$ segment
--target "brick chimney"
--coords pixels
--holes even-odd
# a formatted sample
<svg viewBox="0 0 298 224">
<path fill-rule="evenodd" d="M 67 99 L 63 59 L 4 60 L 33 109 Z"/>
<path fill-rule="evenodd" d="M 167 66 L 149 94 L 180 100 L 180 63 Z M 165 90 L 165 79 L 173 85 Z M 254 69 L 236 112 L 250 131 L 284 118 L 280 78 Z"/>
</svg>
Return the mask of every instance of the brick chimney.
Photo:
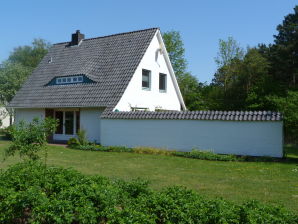
<svg viewBox="0 0 298 224">
<path fill-rule="evenodd" d="M 85 35 L 81 33 L 80 34 L 80 30 L 76 30 L 76 33 L 72 34 L 72 37 L 70 45 L 72 46 L 77 45 L 81 42 L 80 41 L 84 39 L 85 37 Z"/>
</svg>

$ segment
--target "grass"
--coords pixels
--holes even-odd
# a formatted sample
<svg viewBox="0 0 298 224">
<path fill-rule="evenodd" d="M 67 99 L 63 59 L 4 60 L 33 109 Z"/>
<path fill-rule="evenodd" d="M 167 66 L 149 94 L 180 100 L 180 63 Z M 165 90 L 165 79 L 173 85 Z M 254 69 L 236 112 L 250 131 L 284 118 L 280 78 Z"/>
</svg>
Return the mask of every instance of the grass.
<svg viewBox="0 0 298 224">
<path fill-rule="evenodd" d="M 256 199 L 266 203 L 281 204 L 290 209 L 298 212 L 298 148 L 290 146 L 286 146 L 287 154 L 289 158 L 286 162 L 232 162 L 210 161 L 201 160 L 160 155 L 152 155 L 128 153 L 86 151 L 74 150 L 59 146 L 50 145 L 48 152 L 48 164 L 66 167 L 72 167 L 81 172 L 90 175 L 97 174 L 114 178 L 122 178 L 128 180 L 139 177 L 149 180 L 153 189 L 160 189 L 165 186 L 174 185 L 181 185 L 195 190 L 209 198 L 220 197 L 237 202 L 241 202 L 250 199 Z M 20 161 L 19 156 L 12 157 L 3 162 L 3 153 L 4 149 L 10 143 L 7 141 L 0 141 L 0 168 L 6 168 L 10 165 Z"/>
</svg>

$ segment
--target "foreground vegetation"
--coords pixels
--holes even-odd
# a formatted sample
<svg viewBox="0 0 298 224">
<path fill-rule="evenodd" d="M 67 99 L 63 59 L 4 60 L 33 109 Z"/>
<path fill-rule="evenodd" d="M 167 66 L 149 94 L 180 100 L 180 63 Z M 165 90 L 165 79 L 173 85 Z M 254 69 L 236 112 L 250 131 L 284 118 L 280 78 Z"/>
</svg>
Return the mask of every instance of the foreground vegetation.
<svg viewBox="0 0 298 224">
<path fill-rule="evenodd" d="M 271 204 L 280 204 L 285 206 L 291 210 L 298 212 L 298 161 L 298 149 L 293 147 L 286 147 L 290 161 L 284 162 L 232 162 L 210 161 L 159 155 L 148 155 L 131 153 L 103 152 L 74 150 L 61 146 L 50 145 L 48 148 L 48 164 L 58 166 L 71 167 L 85 174 L 92 175 L 97 174 L 115 179 L 120 178 L 128 181 L 139 177 L 150 181 L 149 186 L 154 189 L 159 190 L 164 187 L 176 185 L 185 186 L 198 192 L 206 197 L 211 199 L 220 197 L 238 203 L 254 199 Z M 11 143 L 7 141 L 0 141 L 0 168 L 8 169 L 7 167 L 20 161 L 18 156 L 11 157 L 3 162 L 3 154 L 4 150 Z"/>
<path fill-rule="evenodd" d="M 151 190 L 144 181 L 140 180 L 129 182 L 118 180 L 114 181 L 100 176 L 85 176 L 73 170 L 53 167 L 46 167 L 41 163 L 33 161 L 14 165 L 0 175 L 0 221 L 4 223 L 116 223 L 230 223 L 298 223 L 298 216 L 283 208 L 267 205 L 252 201 L 239 205 L 220 199 L 207 200 L 195 192 L 179 187 L 171 187 L 158 191 Z"/>
</svg>

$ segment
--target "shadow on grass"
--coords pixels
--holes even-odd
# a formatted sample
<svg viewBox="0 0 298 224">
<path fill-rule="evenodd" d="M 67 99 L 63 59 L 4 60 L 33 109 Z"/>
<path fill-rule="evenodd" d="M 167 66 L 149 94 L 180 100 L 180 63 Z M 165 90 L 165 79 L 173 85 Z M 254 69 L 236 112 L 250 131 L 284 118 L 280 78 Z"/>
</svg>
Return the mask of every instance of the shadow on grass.
<svg viewBox="0 0 298 224">
<path fill-rule="evenodd" d="M 296 145 L 288 144 L 284 146 L 285 155 L 285 159 L 284 157 L 281 162 L 290 163 L 296 163 L 298 167 L 298 146 Z"/>
</svg>

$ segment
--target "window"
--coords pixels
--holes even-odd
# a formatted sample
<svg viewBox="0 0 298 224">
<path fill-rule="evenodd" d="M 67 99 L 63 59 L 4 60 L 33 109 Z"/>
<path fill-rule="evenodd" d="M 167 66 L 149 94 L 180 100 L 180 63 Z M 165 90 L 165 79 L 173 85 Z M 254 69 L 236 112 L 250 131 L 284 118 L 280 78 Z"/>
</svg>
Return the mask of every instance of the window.
<svg viewBox="0 0 298 224">
<path fill-rule="evenodd" d="M 160 92 L 166 92 L 166 76 L 167 78 L 166 74 L 160 73 L 159 76 L 159 88 Z"/>
<path fill-rule="evenodd" d="M 80 128 L 80 111 L 76 111 L 76 133 L 77 135 Z"/>
<path fill-rule="evenodd" d="M 58 120 L 58 125 L 55 133 L 58 134 L 63 134 L 63 112 L 61 111 L 56 111 L 55 114 L 55 119 Z"/>
<path fill-rule="evenodd" d="M 150 82 L 151 76 L 150 78 L 151 74 L 151 71 L 149 70 L 143 69 L 142 72 L 142 89 L 145 90 L 150 90 L 151 85 Z"/>
<path fill-rule="evenodd" d="M 82 83 L 83 81 L 83 76 L 72 76 L 68 77 L 64 77 L 56 78 L 56 84 L 67 84 Z"/>
</svg>

